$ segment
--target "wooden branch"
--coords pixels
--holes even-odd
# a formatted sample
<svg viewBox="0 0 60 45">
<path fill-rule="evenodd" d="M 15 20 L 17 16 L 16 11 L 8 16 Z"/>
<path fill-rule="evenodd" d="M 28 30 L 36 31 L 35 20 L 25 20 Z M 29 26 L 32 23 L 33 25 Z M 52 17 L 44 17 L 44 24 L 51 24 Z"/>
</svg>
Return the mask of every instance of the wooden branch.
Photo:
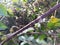
<svg viewBox="0 0 60 45">
<path fill-rule="evenodd" d="M 40 20 L 48 16 L 50 16 L 48 15 L 54 12 L 54 11 L 60 7 L 60 3 L 56 5 L 45 13 L 40 16 L 36 19 L 31 22 L 19 30 L 11 34 L 7 34 L 7 39 L 1 42 L 0 45 L 2 45 L 13 37 L 22 32 L 26 29 Z"/>
</svg>

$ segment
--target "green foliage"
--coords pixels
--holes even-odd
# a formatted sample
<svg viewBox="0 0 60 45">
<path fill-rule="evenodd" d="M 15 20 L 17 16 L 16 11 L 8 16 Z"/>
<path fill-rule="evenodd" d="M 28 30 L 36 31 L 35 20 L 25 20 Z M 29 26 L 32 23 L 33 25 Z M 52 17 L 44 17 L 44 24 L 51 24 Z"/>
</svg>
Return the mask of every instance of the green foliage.
<svg viewBox="0 0 60 45">
<path fill-rule="evenodd" d="M 12 2 L 16 3 L 20 0 L 12 0 Z"/>
<path fill-rule="evenodd" d="M 2 4 L 0 4 L 0 16 L 9 16 L 7 15 L 7 11 L 6 7 Z"/>
<path fill-rule="evenodd" d="M 13 11 L 13 10 L 9 8 L 8 10 L 7 8 L 8 14 L 11 18 L 12 17 L 14 16 Z"/>
<path fill-rule="evenodd" d="M 54 23 L 50 22 L 49 23 L 48 21 L 47 26 L 49 29 L 53 29 L 54 27 Z"/>
<path fill-rule="evenodd" d="M 47 0 L 40 0 L 40 2 L 35 0 L 33 1 L 33 0 L 12 0 L 13 3 L 11 5 L 9 5 L 9 7 L 6 8 L 5 6 L 6 6 L 6 3 L 5 6 L 3 4 L 0 4 L 0 16 L 10 16 L 10 17 L 7 17 L 2 20 L 5 20 L 3 21 L 4 23 L 0 22 L 0 30 L 5 30 L 7 27 L 4 23 L 7 23 L 8 26 L 9 28 L 9 30 L 7 31 L 6 32 L 9 32 L 10 30 L 11 29 L 14 30 L 15 33 L 15 28 L 17 28 L 18 27 L 18 29 L 24 26 L 29 23 L 30 21 L 35 20 L 37 17 L 40 16 L 41 14 L 44 14 L 44 12 L 45 12 L 56 4 L 55 0 L 54 1 L 53 0 L 51 0 L 51 2 L 49 3 L 49 0 L 47 1 Z M 46 43 L 46 41 L 44 39 L 50 36 L 51 40 L 52 40 L 53 35 L 51 36 L 50 35 L 55 31 L 56 31 L 56 29 L 59 29 L 60 28 L 60 22 L 59 22 L 59 19 L 53 16 L 52 16 L 52 18 L 48 19 L 48 17 L 46 18 L 47 20 L 43 22 L 43 21 L 41 23 L 39 22 L 38 23 L 35 23 L 35 25 L 32 26 L 32 25 L 30 25 L 32 28 L 28 28 L 28 29 L 26 29 L 25 31 L 24 30 L 22 35 L 18 34 L 19 36 L 16 35 L 18 38 L 16 38 L 17 39 L 17 41 L 14 40 L 11 40 L 7 42 L 4 45 L 18 45 L 18 43 L 20 42 L 20 45 L 29 45 L 30 44 L 30 45 L 50 45 L 48 43 Z M 2 34 L 2 32 L 0 32 L 0 35 L 3 35 L 8 33 L 4 33 Z M 32 2 L 28 3 L 28 1 L 32 1 Z M 7 5 L 10 4 L 9 2 Z M 17 44 L 16 42 L 19 41 Z M 14 26 L 17 26 L 14 28 Z M 51 41 L 47 39 L 48 41 Z M 39 6 L 37 6 L 38 4 Z M 9 13 L 7 14 L 7 12 Z M 52 32 L 51 30 L 53 30 Z M 31 35 L 30 33 L 32 33 Z M 58 35 L 60 37 L 60 35 Z M 21 40 L 22 42 L 20 42 Z M 34 7 L 33 4 L 34 4 Z M 1 20 L 1 17 L 0 17 Z M 13 8 L 11 9 L 11 8 Z M 15 10 L 15 9 L 17 9 Z M 12 19 L 11 18 L 12 17 Z M 25 20 L 27 20 L 25 21 Z M 8 22 L 8 21 L 10 21 Z M 34 28 L 32 29 L 32 28 Z M 49 30 L 47 31 L 47 30 Z M 49 35 L 47 36 L 47 35 Z M 35 3 L 36 2 L 36 3 Z M 52 3 L 51 2 L 52 2 Z M 50 4 L 51 3 L 51 4 Z M 14 9 L 14 10 L 13 10 Z M 58 11 L 58 10 L 57 11 Z M 57 15 L 57 14 L 56 15 Z M 11 21 L 12 20 L 12 21 Z M 5 21 L 5 22 L 4 21 Z M 25 24 L 26 23 L 26 24 Z M 55 29 L 55 30 L 54 29 Z M 5 31 L 4 31 L 5 32 Z M 45 32 L 45 33 L 44 33 Z M 41 34 L 40 34 L 41 33 Z M 3 39 L 4 40 L 4 39 Z"/>
<path fill-rule="evenodd" d="M 56 3 L 57 2 L 52 2 L 51 4 L 52 8 Z"/>
<path fill-rule="evenodd" d="M 56 23 L 55 26 L 60 27 L 60 23 Z"/>
<path fill-rule="evenodd" d="M 19 45 L 17 43 L 12 40 L 9 40 L 8 42 L 3 45 Z"/>
<path fill-rule="evenodd" d="M 7 27 L 4 23 L 0 22 L 0 30 L 5 30 Z"/>
<path fill-rule="evenodd" d="M 30 45 L 27 43 L 23 44 L 26 45 Z"/>
<path fill-rule="evenodd" d="M 28 2 L 28 0 L 21 0 L 24 2 Z"/>
<path fill-rule="evenodd" d="M 33 35 L 35 40 L 36 39 L 38 38 L 38 34 L 35 34 Z"/>
<path fill-rule="evenodd" d="M 43 39 L 47 37 L 45 36 L 47 35 L 44 34 L 40 35 L 40 38 L 39 36 L 40 40 L 45 40 Z"/>
</svg>

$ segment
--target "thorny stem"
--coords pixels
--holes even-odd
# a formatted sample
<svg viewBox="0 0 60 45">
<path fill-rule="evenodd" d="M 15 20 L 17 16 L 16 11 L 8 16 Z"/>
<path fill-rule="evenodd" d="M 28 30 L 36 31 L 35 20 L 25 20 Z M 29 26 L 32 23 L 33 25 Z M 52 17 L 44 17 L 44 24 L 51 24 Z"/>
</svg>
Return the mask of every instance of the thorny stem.
<svg viewBox="0 0 60 45">
<path fill-rule="evenodd" d="M 54 11 L 60 7 L 60 3 L 56 5 L 45 13 L 40 16 L 36 19 L 31 22 L 22 28 L 10 35 L 7 34 L 8 38 L 0 43 L 0 45 L 2 45 L 13 37 L 18 34 L 24 31 L 26 30 L 24 29 L 26 29 L 40 20 L 48 16 L 50 16 L 48 15 L 54 12 Z"/>
</svg>

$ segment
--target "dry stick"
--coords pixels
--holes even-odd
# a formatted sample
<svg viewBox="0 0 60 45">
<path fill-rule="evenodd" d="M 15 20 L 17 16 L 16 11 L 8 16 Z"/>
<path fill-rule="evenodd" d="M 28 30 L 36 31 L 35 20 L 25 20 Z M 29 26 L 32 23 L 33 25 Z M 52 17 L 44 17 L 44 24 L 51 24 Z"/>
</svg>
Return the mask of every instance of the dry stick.
<svg viewBox="0 0 60 45">
<path fill-rule="evenodd" d="M 45 13 L 40 16 L 36 19 L 31 22 L 19 30 L 15 32 L 10 35 L 7 34 L 8 38 L 0 43 L 0 45 L 2 45 L 13 37 L 18 34 L 24 31 L 26 30 L 24 29 L 26 29 L 40 20 L 48 16 L 50 16 L 48 15 L 54 12 L 54 11 L 60 7 L 60 3 L 56 5 Z"/>
</svg>

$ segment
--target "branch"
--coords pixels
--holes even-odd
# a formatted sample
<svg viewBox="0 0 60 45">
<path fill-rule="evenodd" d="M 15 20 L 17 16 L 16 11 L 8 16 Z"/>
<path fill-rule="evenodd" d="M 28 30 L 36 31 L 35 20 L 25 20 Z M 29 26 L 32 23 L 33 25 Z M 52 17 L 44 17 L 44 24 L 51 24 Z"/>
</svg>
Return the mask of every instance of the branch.
<svg viewBox="0 0 60 45">
<path fill-rule="evenodd" d="M 7 39 L 1 42 L 0 45 L 2 45 L 13 37 L 18 34 L 22 32 L 26 29 L 32 25 L 36 23 L 40 20 L 48 16 L 50 16 L 48 15 L 54 12 L 54 11 L 60 7 L 60 3 L 56 5 L 45 13 L 40 16 L 36 19 L 31 22 L 22 28 L 15 32 L 11 34 L 7 34 Z"/>
</svg>

